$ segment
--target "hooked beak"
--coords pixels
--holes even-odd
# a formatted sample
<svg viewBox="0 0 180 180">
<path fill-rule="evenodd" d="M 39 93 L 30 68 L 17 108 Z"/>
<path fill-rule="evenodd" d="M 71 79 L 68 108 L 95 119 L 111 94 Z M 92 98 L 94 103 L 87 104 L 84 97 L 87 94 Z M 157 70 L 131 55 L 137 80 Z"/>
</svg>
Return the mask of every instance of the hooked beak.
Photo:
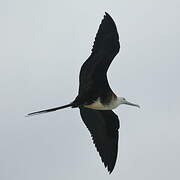
<svg viewBox="0 0 180 180">
<path fill-rule="evenodd" d="M 132 103 L 127 101 L 125 101 L 124 104 L 125 104 L 138 107 L 139 108 L 141 107 L 137 104 Z"/>
</svg>

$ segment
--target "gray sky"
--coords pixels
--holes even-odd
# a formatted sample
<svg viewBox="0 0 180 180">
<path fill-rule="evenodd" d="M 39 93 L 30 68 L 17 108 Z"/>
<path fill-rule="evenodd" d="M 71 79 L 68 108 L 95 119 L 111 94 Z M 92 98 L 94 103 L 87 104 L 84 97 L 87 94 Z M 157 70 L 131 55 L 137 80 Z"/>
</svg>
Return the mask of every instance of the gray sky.
<svg viewBox="0 0 180 180">
<path fill-rule="evenodd" d="M 158 0 L 145 1 L 141 0 L 132 1 L 128 0 L 117 1 L 93 0 L 89 1 L 35 0 L 28 1 L 20 0 L 8 0 L 0 2 L 0 59 L 1 63 L 0 70 L 1 74 L 0 79 L 0 107 L 1 111 L 0 128 L 0 180 L 57 180 L 62 179 L 71 180 L 114 179 L 133 180 L 159 180 L 180 179 L 179 171 L 180 163 L 180 118 L 180 85 L 179 81 L 180 75 L 180 27 L 179 23 L 180 13 L 180 2 L 175 0 L 170 1 Z M 103 165 L 93 144 L 89 133 L 80 117 L 78 109 L 67 109 L 53 113 L 27 118 L 23 115 L 33 111 L 65 104 L 73 100 L 77 93 L 78 87 L 78 76 L 80 67 L 89 55 L 97 29 L 106 10 L 114 19 L 120 34 L 121 50 L 115 59 L 108 73 L 109 81 L 115 92 L 131 101 L 141 105 L 141 109 L 121 105 L 115 111 L 121 119 L 121 128 L 118 159 L 113 173 L 109 176 Z"/>
</svg>

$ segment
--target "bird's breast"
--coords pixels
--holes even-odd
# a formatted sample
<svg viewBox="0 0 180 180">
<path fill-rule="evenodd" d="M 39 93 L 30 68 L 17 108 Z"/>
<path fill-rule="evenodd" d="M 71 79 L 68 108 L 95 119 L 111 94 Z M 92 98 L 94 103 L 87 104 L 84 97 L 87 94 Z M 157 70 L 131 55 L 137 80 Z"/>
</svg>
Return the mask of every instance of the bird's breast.
<svg viewBox="0 0 180 180">
<path fill-rule="evenodd" d="M 84 105 L 84 107 L 97 110 L 111 110 L 117 108 L 120 104 L 118 100 L 118 99 L 113 97 L 110 101 L 109 103 L 105 104 L 102 103 L 100 99 L 101 98 L 97 98 L 93 103 L 88 105 Z"/>
</svg>

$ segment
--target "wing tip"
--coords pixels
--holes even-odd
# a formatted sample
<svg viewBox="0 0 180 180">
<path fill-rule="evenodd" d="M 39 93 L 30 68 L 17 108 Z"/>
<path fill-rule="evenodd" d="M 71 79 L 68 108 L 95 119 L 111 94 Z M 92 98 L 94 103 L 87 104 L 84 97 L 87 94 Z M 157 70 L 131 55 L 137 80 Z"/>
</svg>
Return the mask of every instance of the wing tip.
<svg viewBox="0 0 180 180">
<path fill-rule="evenodd" d="M 103 162 L 105 167 L 107 170 L 109 174 L 110 175 L 113 171 L 115 167 L 116 161 L 115 159 L 115 162 L 111 163 L 107 163 L 106 161 L 106 163 L 102 161 Z"/>
<path fill-rule="evenodd" d="M 108 12 L 106 10 L 105 12 L 105 16 L 110 16 Z"/>
<path fill-rule="evenodd" d="M 104 18 L 109 18 L 114 22 L 113 18 L 111 16 L 108 12 L 105 12 Z"/>
<path fill-rule="evenodd" d="M 108 166 L 107 168 L 109 175 L 113 172 L 115 166 L 111 167 Z"/>
</svg>

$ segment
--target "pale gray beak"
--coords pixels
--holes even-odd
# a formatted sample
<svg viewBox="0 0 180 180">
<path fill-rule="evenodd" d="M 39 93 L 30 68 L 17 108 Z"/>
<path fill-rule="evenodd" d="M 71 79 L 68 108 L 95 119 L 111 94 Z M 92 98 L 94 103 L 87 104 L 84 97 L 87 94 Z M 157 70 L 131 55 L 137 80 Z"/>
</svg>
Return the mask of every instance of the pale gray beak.
<svg viewBox="0 0 180 180">
<path fill-rule="evenodd" d="M 127 101 L 125 101 L 124 104 L 125 104 L 138 107 L 139 108 L 141 107 L 137 104 L 132 103 Z"/>
</svg>

